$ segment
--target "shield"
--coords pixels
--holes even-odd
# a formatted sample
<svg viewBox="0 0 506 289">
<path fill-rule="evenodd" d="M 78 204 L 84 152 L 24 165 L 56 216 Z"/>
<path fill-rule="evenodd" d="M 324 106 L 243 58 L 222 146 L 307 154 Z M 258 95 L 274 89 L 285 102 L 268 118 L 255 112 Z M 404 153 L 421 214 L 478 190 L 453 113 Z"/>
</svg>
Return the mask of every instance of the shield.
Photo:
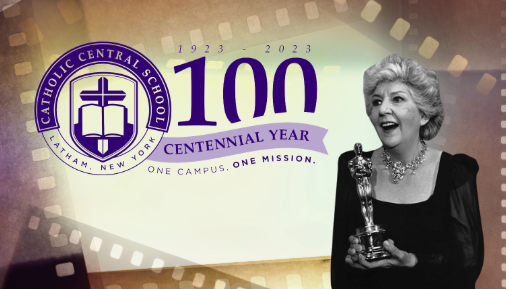
<svg viewBox="0 0 506 289">
<path fill-rule="evenodd" d="M 137 133 L 137 92 L 138 84 L 136 80 L 128 76 L 116 73 L 90 73 L 78 77 L 70 81 L 70 126 L 72 141 L 87 155 L 101 162 L 109 160 L 117 156 L 128 148 L 135 140 Z"/>
</svg>

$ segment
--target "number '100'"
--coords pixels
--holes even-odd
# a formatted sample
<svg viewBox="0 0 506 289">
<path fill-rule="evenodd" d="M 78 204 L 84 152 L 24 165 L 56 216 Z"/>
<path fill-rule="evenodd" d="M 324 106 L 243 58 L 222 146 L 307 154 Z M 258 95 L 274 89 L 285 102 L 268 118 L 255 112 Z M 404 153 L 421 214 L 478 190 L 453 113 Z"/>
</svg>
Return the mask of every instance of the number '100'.
<svg viewBox="0 0 506 289">
<path fill-rule="evenodd" d="M 254 117 L 260 117 L 265 114 L 268 97 L 268 87 L 266 71 L 263 66 L 258 60 L 251 58 L 240 58 L 231 63 L 225 74 L 223 89 L 223 98 L 225 114 L 231 123 L 235 123 L 241 121 L 238 115 L 236 104 L 236 75 L 238 67 L 242 64 L 248 64 L 252 67 L 255 84 L 255 104 Z M 275 113 L 282 113 L 286 112 L 285 94 L 285 78 L 288 66 L 294 63 L 300 66 L 303 74 L 305 86 L 305 102 L 304 111 L 314 113 L 317 101 L 317 80 L 315 70 L 309 61 L 301 58 L 291 58 L 282 62 L 278 67 L 274 75 L 273 88 L 273 105 Z M 200 58 L 174 67 L 176 73 L 191 67 L 191 116 L 189 121 L 179 121 L 178 126 L 216 126 L 216 121 L 209 121 L 205 119 L 205 98 L 204 94 L 205 90 L 205 57 Z"/>
</svg>

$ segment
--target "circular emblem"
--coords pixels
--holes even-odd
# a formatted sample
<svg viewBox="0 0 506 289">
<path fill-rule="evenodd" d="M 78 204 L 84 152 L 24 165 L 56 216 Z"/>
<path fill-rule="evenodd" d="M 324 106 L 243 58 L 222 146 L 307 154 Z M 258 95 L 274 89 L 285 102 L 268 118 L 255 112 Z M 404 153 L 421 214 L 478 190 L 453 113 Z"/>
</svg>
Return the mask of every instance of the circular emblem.
<svg viewBox="0 0 506 289">
<path fill-rule="evenodd" d="M 39 85 L 36 96 L 35 119 L 38 131 L 42 134 L 48 146 L 59 159 L 74 169 L 91 174 L 109 175 L 124 172 L 140 164 L 154 151 L 170 124 L 170 95 L 166 84 L 161 74 L 151 61 L 134 49 L 120 44 L 108 42 L 95 42 L 76 47 L 58 58 L 46 72 Z"/>
</svg>

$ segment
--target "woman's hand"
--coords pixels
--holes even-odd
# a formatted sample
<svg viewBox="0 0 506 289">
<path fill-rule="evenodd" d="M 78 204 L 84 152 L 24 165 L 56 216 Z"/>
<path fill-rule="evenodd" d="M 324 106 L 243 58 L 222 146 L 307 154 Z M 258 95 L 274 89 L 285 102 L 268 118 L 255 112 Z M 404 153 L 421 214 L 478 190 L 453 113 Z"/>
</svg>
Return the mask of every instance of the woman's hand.
<svg viewBox="0 0 506 289">
<path fill-rule="evenodd" d="M 415 266 L 418 261 L 415 255 L 401 250 L 394 246 L 393 240 L 384 241 L 383 245 L 386 250 L 392 255 L 392 258 L 369 262 L 367 261 L 362 253 L 364 247 L 360 244 L 358 239 L 354 236 L 350 236 L 349 240 L 350 242 L 350 247 L 348 250 L 348 254 L 345 259 L 345 262 L 352 267 L 355 268 L 364 270 L 376 268 L 381 268 L 400 267 L 411 268 Z"/>
</svg>

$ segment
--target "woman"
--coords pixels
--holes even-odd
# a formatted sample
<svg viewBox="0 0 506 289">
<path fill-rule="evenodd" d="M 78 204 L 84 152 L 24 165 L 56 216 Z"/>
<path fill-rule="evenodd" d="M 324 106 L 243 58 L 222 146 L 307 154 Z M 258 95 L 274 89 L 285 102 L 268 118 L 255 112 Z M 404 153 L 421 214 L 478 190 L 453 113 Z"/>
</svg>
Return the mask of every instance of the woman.
<svg viewBox="0 0 506 289">
<path fill-rule="evenodd" d="M 363 156 L 372 159 L 373 167 L 371 179 L 375 224 L 381 224 L 386 229 L 387 239 L 382 246 L 393 256 L 389 259 L 367 262 L 362 254 L 364 248 L 354 235 L 356 228 L 365 227 L 356 190 L 356 181 L 352 178 L 347 164 L 356 154 L 352 151 L 342 154 L 339 159 L 332 257 L 332 288 L 474 288 L 483 263 L 483 239 L 476 187 L 477 162 L 472 158 L 464 154 L 452 155 L 426 146 L 425 141 L 435 137 L 444 119 L 444 110 L 440 99 L 438 78 L 434 72 L 424 69 L 418 63 L 393 54 L 368 69 L 364 75 L 364 93 L 367 113 L 383 145 L 372 152 L 364 152 Z"/>
</svg>

